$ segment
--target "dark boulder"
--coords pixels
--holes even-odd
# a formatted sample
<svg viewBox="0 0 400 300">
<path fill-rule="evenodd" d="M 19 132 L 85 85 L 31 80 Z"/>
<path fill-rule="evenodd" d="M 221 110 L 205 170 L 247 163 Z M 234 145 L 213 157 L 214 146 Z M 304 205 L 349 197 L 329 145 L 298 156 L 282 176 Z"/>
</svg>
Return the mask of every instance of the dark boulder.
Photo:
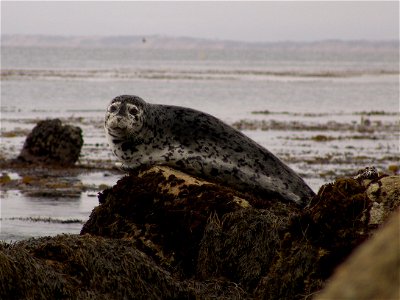
<svg viewBox="0 0 400 300">
<path fill-rule="evenodd" d="M 59 119 L 51 119 L 38 122 L 26 139 L 22 150 L 17 160 L 33 163 L 42 163 L 58 165 L 72 165 L 78 160 L 83 143 L 82 131 L 79 127 L 68 125 L 63 125 Z"/>
</svg>

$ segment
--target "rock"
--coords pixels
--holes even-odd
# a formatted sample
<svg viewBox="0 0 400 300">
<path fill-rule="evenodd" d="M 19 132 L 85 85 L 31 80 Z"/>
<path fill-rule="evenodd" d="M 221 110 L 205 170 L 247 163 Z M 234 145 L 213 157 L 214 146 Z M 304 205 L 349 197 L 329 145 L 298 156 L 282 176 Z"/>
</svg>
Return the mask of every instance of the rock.
<svg viewBox="0 0 400 300">
<path fill-rule="evenodd" d="M 274 206 L 272 201 L 266 200 L 262 202 L 255 198 L 238 192 L 230 188 L 224 187 L 199 179 L 169 168 L 157 166 L 143 171 L 138 174 L 122 178 L 113 188 L 105 190 L 98 198 L 101 205 L 94 209 L 88 221 L 83 227 L 81 233 L 117 238 L 134 238 L 137 247 L 168 268 L 175 268 L 177 273 L 182 272 L 188 276 L 195 274 L 197 269 L 196 263 L 200 245 L 207 225 L 212 215 L 221 216 L 238 211 L 264 207 L 268 207 L 277 211 L 287 206 L 298 209 L 294 203 L 284 204 L 280 202 Z"/>
<path fill-rule="evenodd" d="M 334 268 L 344 260 L 354 248 L 368 237 L 369 230 L 367 220 L 370 205 L 369 200 L 365 195 L 365 188 L 353 178 L 340 178 L 334 182 L 322 186 L 317 195 L 310 204 L 301 214 L 290 219 L 290 226 L 282 233 L 278 250 L 275 261 L 263 275 L 254 292 L 257 298 L 264 299 L 301 299 L 316 292 L 322 287 L 324 282 L 331 274 Z"/>
<path fill-rule="evenodd" d="M 187 285 L 172 280 L 169 274 L 155 265 L 153 261 L 134 248 L 132 242 L 128 240 L 113 240 L 88 236 L 62 235 L 58 237 L 33 239 L 10 245 L 0 245 L 0 299 L 59 299 L 63 298 L 72 299 L 131 299 L 194 298 L 194 289 Z"/>
<path fill-rule="evenodd" d="M 328 299 L 400 299 L 400 210 L 393 213 L 389 221 L 369 240 L 356 249 L 346 262 L 339 266 L 325 288 L 316 298 L 321 300 Z"/>
<path fill-rule="evenodd" d="M 387 219 L 389 214 L 397 207 L 400 205 L 400 183 L 399 176 L 385 176 L 373 181 L 368 183 L 366 192 L 368 197 L 373 201 L 373 207 L 371 210 L 371 215 L 370 224 L 378 225 L 383 223 Z"/>
<path fill-rule="evenodd" d="M 93 209 L 91 216 L 82 229 L 81 236 L 65 235 L 49 238 L 34 239 L 0 247 L 0 298 L 8 298 L 15 293 L 23 298 L 54 298 L 58 297 L 77 298 L 138 298 L 155 299 L 159 298 L 220 299 L 301 299 L 320 291 L 337 266 L 345 260 L 355 248 L 369 238 L 376 228 L 369 223 L 373 202 L 367 194 L 368 186 L 353 178 L 342 178 L 321 187 L 318 193 L 308 206 L 302 209 L 293 203 L 284 203 L 272 198 L 264 198 L 249 191 L 240 192 L 186 174 L 166 167 L 157 166 L 142 169 L 120 179 L 117 184 L 99 194 L 100 205 Z M 392 209 L 399 203 L 395 202 L 383 208 Z M 400 180 L 399 175 L 393 181 Z"/>
<path fill-rule="evenodd" d="M 19 160 L 31 163 L 40 163 L 60 165 L 72 165 L 78 160 L 83 143 L 82 131 L 79 127 L 68 125 L 63 125 L 59 119 L 52 119 L 38 122 L 26 139 L 22 150 L 18 158 Z"/>
<path fill-rule="evenodd" d="M 295 205 L 258 197 L 249 193 L 241 193 L 185 174 L 166 167 L 154 167 L 123 178 L 113 188 L 106 190 L 99 196 L 100 206 L 96 208 L 83 228 L 81 233 L 117 238 L 129 238 L 135 241 L 135 246 L 155 260 L 159 264 L 176 276 L 187 278 L 195 277 L 201 280 L 223 278 L 228 283 L 238 284 L 248 295 L 266 299 L 298 299 L 305 295 L 318 291 L 337 265 L 349 255 L 353 249 L 369 237 L 373 228 L 369 223 L 372 202 L 366 194 L 366 186 L 352 178 L 342 178 L 331 184 L 324 185 L 308 207 L 302 210 Z"/>
</svg>

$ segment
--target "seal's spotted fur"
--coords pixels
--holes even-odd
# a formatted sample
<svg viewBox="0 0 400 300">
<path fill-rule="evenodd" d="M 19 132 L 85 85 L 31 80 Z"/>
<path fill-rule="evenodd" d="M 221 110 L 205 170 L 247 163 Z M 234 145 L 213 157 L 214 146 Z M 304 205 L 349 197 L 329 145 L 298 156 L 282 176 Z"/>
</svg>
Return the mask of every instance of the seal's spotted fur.
<svg viewBox="0 0 400 300">
<path fill-rule="evenodd" d="M 105 128 L 109 143 L 114 153 L 123 163 L 124 169 L 133 169 L 143 165 L 167 165 L 183 170 L 188 173 L 202 177 L 212 178 L 237 188 L 252 188 L 256 191 L 265 192 L 277 195 L 284 199 L 293 201 L 299 204 L 303 204 L 315 194 L 298 175 L 270 152 L 246 136 L 211 115 L 191 109 L 182 107 L 150 104 L 135 96 L 124 95 L 114 98 L 108 107 L 105 119 Z"/>
</svg>

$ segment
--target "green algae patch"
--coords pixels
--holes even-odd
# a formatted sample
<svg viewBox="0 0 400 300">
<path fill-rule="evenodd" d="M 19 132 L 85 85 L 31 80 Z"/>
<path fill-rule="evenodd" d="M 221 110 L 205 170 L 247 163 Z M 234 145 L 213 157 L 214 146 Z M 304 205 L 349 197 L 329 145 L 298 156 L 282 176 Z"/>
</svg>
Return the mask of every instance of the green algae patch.
<svg viewBox="0 0 400 300">
<path fill-rule="evenodd" d="M 311 137 L 311 140 L 318 142 L 325 142 L 334 140 L 334 138 L 324 135 L 318 135 Z"/>
<path fill-rule="evenodd" d="M 11 178 L 8 174 L 4 173 L 0 175 L 0 185 L 3 185 L 8 183 L 11 182 Z"/>
</svg>

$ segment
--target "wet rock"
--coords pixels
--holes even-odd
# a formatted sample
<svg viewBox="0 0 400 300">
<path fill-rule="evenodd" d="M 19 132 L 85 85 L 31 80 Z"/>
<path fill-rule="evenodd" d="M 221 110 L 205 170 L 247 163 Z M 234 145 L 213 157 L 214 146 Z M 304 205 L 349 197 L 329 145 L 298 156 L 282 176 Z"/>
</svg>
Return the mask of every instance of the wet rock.
<svg viewBox="0 0 400 300">
<path fill-rule="evenodd" d="M 21 161 L 32 163 L 42 163 L 60 165 L 72 165 L 78 160 L 83 143 L 82 130 L 78 127 L 67 125 L 63 125 L 59 119 L 52 119 L 38 122 L 26 139 L 22 150 L 18 158 Z"/>
<path fill-rule="evenodd" d="M 89 220 L 84 226 L 81 232 L 96 235 L 117 238 L 134 238 L 137 247 L 168 268 L 190 276 L 196 273 L 196 263 L 200 245 L 203 237 L 205 228 L 209 222 L 211 216 L 221 217 L 228 213 L 255 208 L 272 207 L 277 210 L 283 207 L 290 206 L 297 210 L 296 204 L 278 204 L 273 206 L 274 201 L 267 200 L 263 201 L 222 186 L 189 176 L 184 173 L 165 167 L 154 167 L 140 173 L 122 178 L 113 188 L 105 190 L 99 197 L 100 206 L 94 209 Z"/>
<path fill-rule="evenodd" d="M 338 268 L 335 273 L 329 281 L 326 288 L 315 298 L 318 299 L 400 299 L 400 290 L 399 286 L 400 280 L 400 211 L 393 213 L 388 223 L 369 240 L 356 249 L 349 259 Z"/>
<path fill-rule="evenodd" d="M 155 265 L 153 261 L 134 248 L 132 242 L 128 240 L 113 240 L 87 236 L 62 235 L 51 238 L 32 239 L 11 245 L 0 245 L 0 299 L 7 299 L 115 299 L 159 299 L 163 297 L 170 298 L 194 298 L 194 287 L 174 281 L 168 273 Z"/>
<path fill-rule="evenodd" d="M 183 173 L 164 167 L 154 167 L 123 178 L 112 188 L 104 191 L 99 198 L 101 205 L 94 210 L 89 220 L 82 229 L 82 233 L 118 238 L 131 238 L 136 247 L 151 257 L 161 266 L 180 278 L 196 278 L 201 281 L 223 278 L 225 282 L 236 284 L 248 294 L 257 298 L 272 299 L 300 299 L 319 290 L 335 269 L 354 249 L 371 235 L 374 228 L 369 224 L 372 202 L 366 194 L 367 187 L 353 178 L 342 178 L 330 184 L 324 185 L 308 207 L 302 210 L 295 205 L 258 197 L 249 193 L 243 193 L 189 176 Z"/>
<path fill-rule="evenodd" d="M 321 187 L 317 195 L 302 213 L 290 219 L 281 239 L 274 262 L 261 279 L 255 291 L 256 298 L 265 299 L 301 299 L 316 292 L 322 287 L 324 282 L 331 274 L 336 266 L 346 258 L 354 247 L 366 239 L 369 231 L 368 225 L 365 219 L 368 214 L 369 201 L 364 192 L 365 188 L 355 180 L 351 178 L 341 178 L 334 182 Z"/>
</svg>

